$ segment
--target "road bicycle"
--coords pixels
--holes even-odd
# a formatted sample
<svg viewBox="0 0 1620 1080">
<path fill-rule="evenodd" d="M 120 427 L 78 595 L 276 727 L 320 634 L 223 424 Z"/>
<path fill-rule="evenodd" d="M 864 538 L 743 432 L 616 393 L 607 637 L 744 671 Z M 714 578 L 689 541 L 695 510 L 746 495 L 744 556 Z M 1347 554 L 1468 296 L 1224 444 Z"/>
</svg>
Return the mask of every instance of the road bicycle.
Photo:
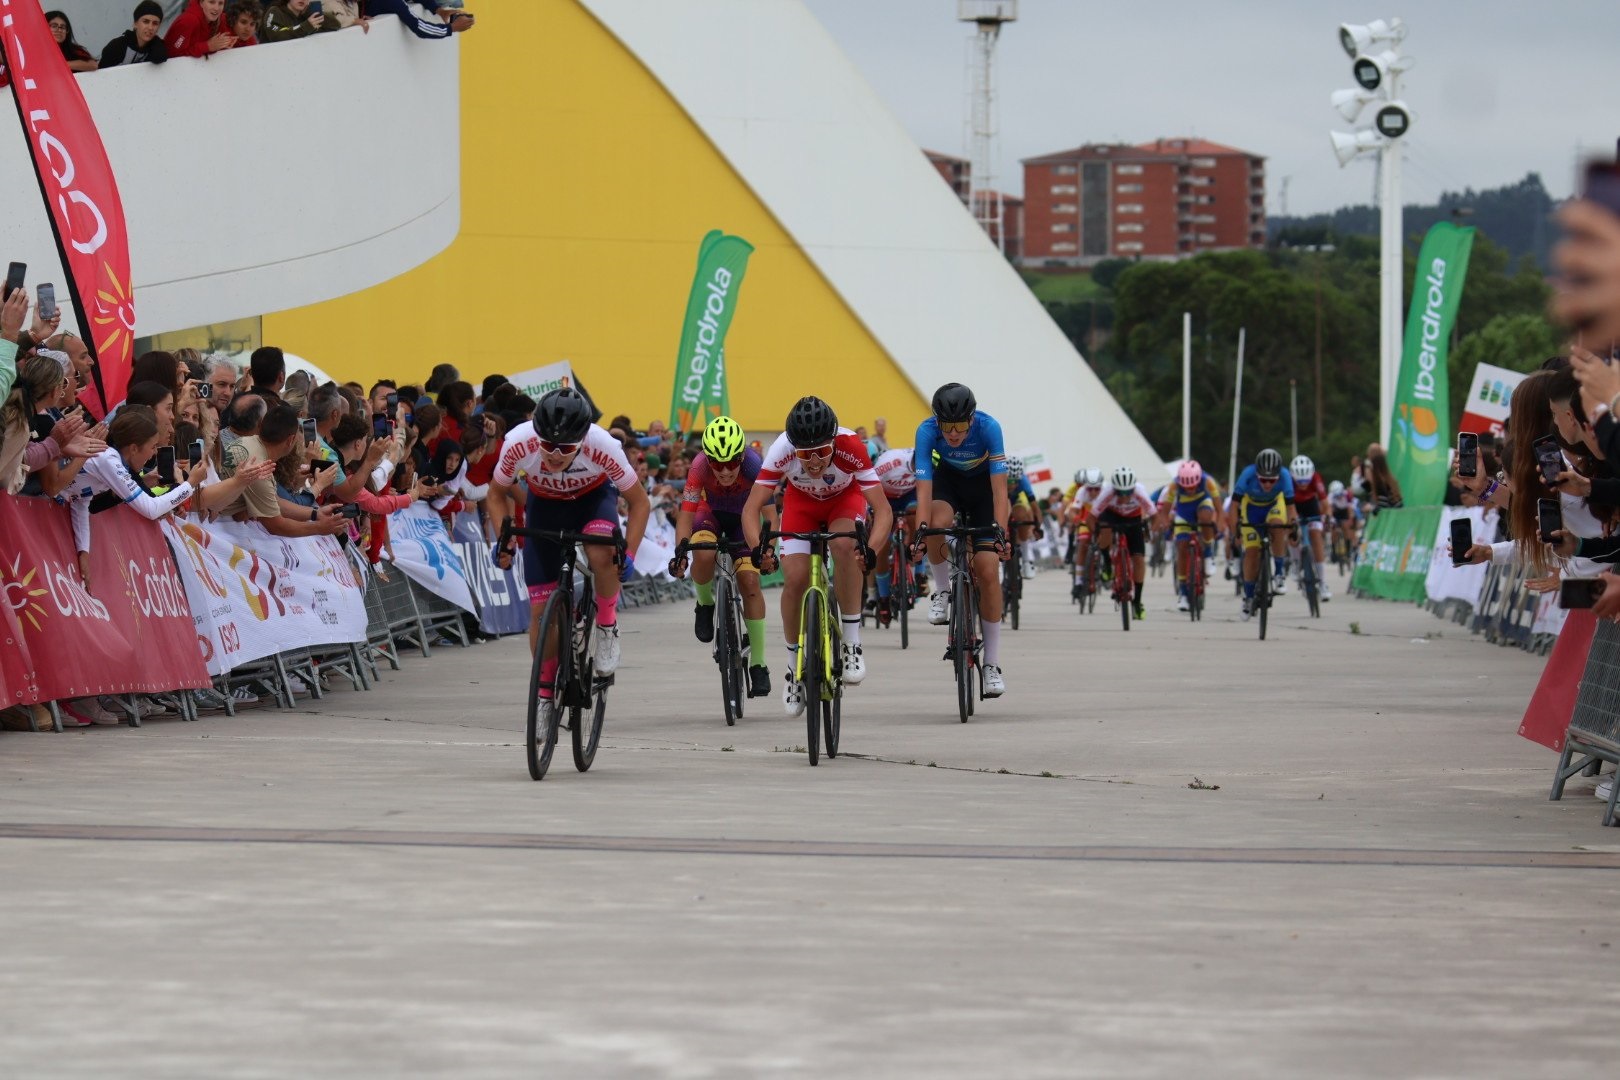
<svg viewBox="0 0 1620 1080">
<path fill-rule="evenodd" d="M 1019 559 L 1013 557 L 1002 564 L 1003 620 L 1014 630 L 1019 629 L 1019 611 L 1023 585 L 1023 577 Z"/>
<path fill-rule="evenodd" d="M 1320 585 L 1315 566 L 1308 530 L 1302 530 L 1301 540 L 1297 549 L 1299 564 L 1298 581 L 1308 606 L 1310 617 L 1317 618 L 1321 617 Z"/>
<path fill-rule="evenodd" d="M 720 671 L 724 715 L 728 727 L 744 716 L 744 701 L 748 695 L 748 650 L 742 597 L 737 585 L 734 563 L 727 545 L 714 541 L 686 543 L 679 548 L 670 568 L 671 576 L 681 576 L 674 572 L 686 553 L 697 551 L 716 551 L 716 564 L 713 584 L 715 607 L 713 657 Z"/>
<path fill-rule="evenodd" d="M 531 780 L 540 781 L 549 769 L 560 726 L 570 730 L 574 762 L 580 773 L 589 770 L 598 749 L 607 706 L 607 691 L 615 682 L 614 674 L 596 674 L 590 648 L 596 605 L 592 574 L 588 565 L 578 570 L 584 587 L 576 598 L 576 569 L 580 544 L 613 545 L 615 565 L 622 566 L 627 545 L 618 529 L 608 535 L 588 534 L 571 531 L 515 527 L 509 519 L 501 531 L 501 545 L 504 549 L 514 537 L 550 541 L 563 548 L 559 583 L 543 609 L 531 669 L 526 722 L 526 755 Z M 549 679 L 543 676 L 544 662 L 554 658 L 557 663 Z M 562 724 L 565 709 L 569 723 Z"/>
<path fill-rule="evenodd" d="M 1271 605 L 1272 593 L 1271 581 L 1272 577 L 1268 563 L 1271 556 L 1271 548 L 1269 542 L 1262 542 L 1259 553 L 1260 557 L 1251 614 L 1257 617 L 1259 637 L 1262 641 L 1266 639 L 1269 609 Z M 1270 531 L 1280 530 L 1291 530 L 1295 527 L 1289 523 L 1266 522 L 1264 526 L 1268 540 Z M 1259 530 L 1262 526 L 1248 525 L 1243 528 Z"/>
<path fill-rule="evenodd" d="M 1089 546 L 1085 565 L 1074 569 L 1074 582 L 1077 593 L 1072 593 L 1071 598 L 1078 606 L 1081 615 L 1095 612 L 1096 595 L 1100 590 L 1100 585 L 1104 555 L 1099 546 L 1093 541 Z"/>
<path fill-rule="evenodd" d="M 864 524 L 858 522 L 854 530 L 805 532 L 765 530 L 761 540 L 762 547 L 777 538 L 799 540 L 810 544 L 810 579 L 801 604 L 798 641 L 793 677 L 803 685 L 806 702 L 806 747 L 810 765 L 819 764 L 823 735 L 829 760 L 837 757 L 840 737 L 842 688 L 841 620 L 828 574 L 830 559 L 828 546 L 834 539 L 851 538 L 864 550 L 868 542 Z"/>
<path fill-rule="evenodd" d="M 903 522 L 897 522 L 894 528 L 890 546 L 890 571 L 889 622 L 898 617 L 902 650 L 909 648 L 909 613 L 917 597 L 917 587 L 908 547 L 909 542 Z"/>
<path fill-rule="evenodd" d="M 1205 562 L 1202 541 L 1197 532 L 1183 532 L 1176 535 L 1177 559 L 1184 561 L 1183 580 L 1187 586 L 1190 618 L 1193 622 L 1200 621 L 1205 601 Z"/>
<path fill-rule="evenodd" d="M 950 617 L 946 658 L 953 662 L 960 721 L 965 724 L 974 711 L 975 700 L 984 700 L 982 662 L 983 641 L 979 629 L 979 600 L 977 583 L 972 573 L 973 541 L 993 536 L 999 555 L 1005 544 L 1005 535 L 999 526 L 975 526 L 954 525 L 943 528 L 919 528 L 916 533 L 919 542 L 929 536 L 942 536 L 950 539 Z M 977 698 L 974 685 L 975 673 L 978 677 Z M 1011 565 L 1014 560 L 1008 559 L 1004 565 Z"/>
<path fill-rule="evenodd" d="M 1111 596 L 1121 614 L 1123 630 L 1127 632 L 1131 629 L 1134 604 L 1134 567 L 1124 527 L 1115 526 L 1111 528 L 1113 535 L 1111 546 L 1112 578 Z"/>
</svg>

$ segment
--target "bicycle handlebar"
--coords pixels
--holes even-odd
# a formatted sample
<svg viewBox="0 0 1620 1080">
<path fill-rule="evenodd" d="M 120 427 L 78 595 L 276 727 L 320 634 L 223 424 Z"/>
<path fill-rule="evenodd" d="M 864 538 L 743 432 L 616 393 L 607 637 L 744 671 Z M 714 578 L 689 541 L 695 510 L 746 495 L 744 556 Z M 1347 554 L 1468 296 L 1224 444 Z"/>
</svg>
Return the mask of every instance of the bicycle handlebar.
<svg viewBox="0 0 1620 1080">
<path fill-rule="evenodd" d="M 952 526 L 940 528 L 932 527 L 919 527 L 913 535 L 918 538 L 930 536 L 944 536 L 962 538 L 971 538 L 983 536 L 1000 536 L 1005 534 L 998 524 L 988 526 Z"/>
<path fill-rule="evenodd" d="M 867 535 L 862 523 L 857 523 L 856 528 L 848 531 L 836 531 L 805 532 L 783 531 L 766 528 L 761 533 L 761 545 L 776 539 L 793 539 L 813 543 L 829 541 L 842 538 L 850 538 L 864 543 Z"/>
<path fill-rule="evenodd" d="M 528 539 L 545 540 L 565 545 L 579 544 L 615 546 L 615 561 L 622 560 L 627 548 L 626 540 L 623 534 L 616 526 L 611 534 L 589 534 L 566 530 L 543 529 L 515 526 L 509 517 L 503 524 L 498 545 L 504 549 L 513 538 L 522 537 Z"/>
</svg>

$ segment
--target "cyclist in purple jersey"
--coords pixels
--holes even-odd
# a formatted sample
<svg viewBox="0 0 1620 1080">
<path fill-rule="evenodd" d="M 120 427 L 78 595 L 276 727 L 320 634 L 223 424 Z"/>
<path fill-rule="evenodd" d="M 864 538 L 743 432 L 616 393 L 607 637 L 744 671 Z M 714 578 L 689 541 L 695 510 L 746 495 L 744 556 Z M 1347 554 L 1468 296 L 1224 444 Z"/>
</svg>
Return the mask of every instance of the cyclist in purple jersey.
<svg viewBox="0 0 1620 1080">
<path fill-rule="evenodd" d="M 711 550 L 688 552 L 688 542 L 725 542 L 733 560 L 750 646 L 749 697 L 769 696 L 770 688 L 765 658 L 765 604 L 759 580 L 742 527 L 742 514 L 762 465 L 762 455 L 747 446 L 743 429 L 732 418 L 721 416 L 709 422 L 703 434 L 703 449 L 689 468 L 677 523 L 677 551 L 669 569 L 677 578 L 684 575 L 690 557 L 692 578 L 697 592 L 694 633 L 701 642 L 711 642 L 714 636 L 715 601 L 713 587 L 717 553 Z M 776 512 L 768 508 L 765 516 L 774 525 Z"/>
</svg>

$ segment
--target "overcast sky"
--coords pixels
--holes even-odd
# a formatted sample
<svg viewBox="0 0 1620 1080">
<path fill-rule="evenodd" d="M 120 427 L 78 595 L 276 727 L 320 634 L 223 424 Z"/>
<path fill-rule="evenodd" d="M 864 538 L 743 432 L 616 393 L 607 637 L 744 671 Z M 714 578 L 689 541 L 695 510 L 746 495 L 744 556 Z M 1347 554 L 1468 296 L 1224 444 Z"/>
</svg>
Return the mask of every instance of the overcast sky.
<svg viewBox="0 0 1620 1080">
<path fill-rule="evenodd" d="M 1363 159 L 1341 170 L 1331 152 L 1327 131 L 1351 128 L 1328 104 L 1331 91 L 1352 86 L 1350 62 L 1337 43 L 1337 23 L 1401 16 L 1409 28 L 1404 50 L 1417 61 L 1403 81 L 1402 95 L 1416 116 L 1405 150 L 1403 202 L 1431 202 L 1444 190 L 1498 186 L 1538 171 L 1555 198 L 1570 194 L 1578 150 L 1613 152 L 1620 129 L 1620 79 L 1615 76 L 1615 46 L 1620 43 L 1620 2 L 1610 0 L 1408 0 L 1387 6 L 1295 0 L 1161 0 L 1104 4 L 1099 0 L 1020 0 L 1018 21 L 1005 27 L 998 50 L 1001 136 L 996 187 L 1022 191 L 1021 159 L 1094 141 L 1142 142 L 1159 136 L 1196 135 L 1268 157 L 1268 211 L 1278 214 L 1281 181 L 1289 177 L 1287 212 L 1300 214 L 1373 201 L 1374 166 Z M 956 23 L 957 0 L 804 0 L 917 142 L 931 150 L 964 153 L 966 24 Z"/>
</svg>

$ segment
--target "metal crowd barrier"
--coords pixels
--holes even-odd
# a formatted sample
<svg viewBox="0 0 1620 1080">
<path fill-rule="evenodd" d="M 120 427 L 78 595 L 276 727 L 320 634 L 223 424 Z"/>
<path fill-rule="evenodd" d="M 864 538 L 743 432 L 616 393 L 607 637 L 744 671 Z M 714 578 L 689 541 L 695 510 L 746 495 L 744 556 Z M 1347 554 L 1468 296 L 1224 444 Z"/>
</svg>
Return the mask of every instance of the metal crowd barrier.
<svg viewBox="0 0 1620 1080">
<path fill-rule="evenodd" d="M 1540 594 L 1531 591 L 1526 584 L 1530 576 L 1528 569 L 1519 565 L 1489 565 L 1477 604 L 1455 599 L 1426 602 L 1425 608 L 1437 616 L 1465 627 L 1489 642 L 1502 646 L 1514 646 L 1539 655 L 1548 654 L 1556 640 L 1556 634 L 1534 632 L 1534 625 Z"/>
<path fill-rule="evenodd" d="M 1594 776 L 1603 762 L 1620 765 L 1620 626 L 1605 618 L 1597 622 L 1550 796 L 1555 801 L 1561 798 L 1566 781 L 1582 772 Z M 1617 805 L 1620 801 L 1620 784 L 1613 784 L 1602 823 L 1607 827 L 1616 824 Z"/>
</svg>

